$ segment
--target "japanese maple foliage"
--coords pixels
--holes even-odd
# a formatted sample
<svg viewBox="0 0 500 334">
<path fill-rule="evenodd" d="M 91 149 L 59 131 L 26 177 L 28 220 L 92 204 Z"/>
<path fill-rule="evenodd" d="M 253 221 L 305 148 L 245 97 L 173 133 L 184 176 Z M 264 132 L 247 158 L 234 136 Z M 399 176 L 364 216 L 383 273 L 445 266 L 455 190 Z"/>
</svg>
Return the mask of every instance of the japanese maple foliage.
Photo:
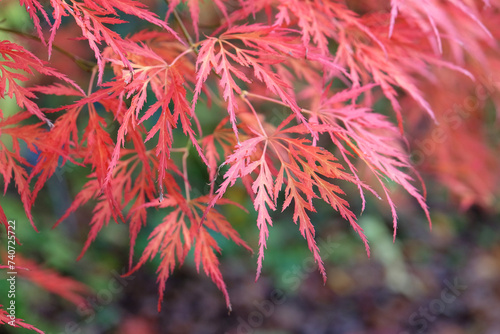
<svg viewBox="0 0 500 334">
<path fill-rule="evenodd" d="M 34 326 L 24 322 L 24 320 L 16 317 L 15 322 L 15 327 L 19 327 L 24 328 L 35 331 L 42 334 L 44 333 L 43 331 L 35 327 Z M 0 305 L 0 325 L 11 324 L 11 319 L 7 316 L 9 315 L 7 311 L 2 308 L 2 305 Z"/>
<path fill-rule="evenodd" d="M 84 284 L 75 280 L 70 277 L 62 276 L 54 270 L 40 267 L 35 261 L 27 259 L 19 254 L 12 255 L 3 250 L 0 255 L 2 262 L 10 264 L 8 265 L 0 265 L 0 269 L 4 269 L 10 272 L 16 272 L 16 276 L 28 281 L 53 294 L 58 295 L 77 306 L 83 309 L 90 307 L 88 302 L 84 296 L 89 294 L 91 290 Z M 10 304 L 5 306 L 5 310 L 0 304 L 0 324 L 8 324 L 15 327 L 19 327 L 33 330 L 39 333 L 44 333 L 43 331 L 29 324 L 25 323 L 23 319 L 16 317 L 13 318 L 9 311 L 13 308 L 15 309 L 15 304 Z M 15 266 L 11 265 L 15 262 Z"/>
<path fill-rule="evenodd" d="M 219 267 L 218 254 L 222 251 L 213 234 L 219 234 L 257 254 L 257 279 L 263 271 L 267 239 L 272 230 L 274 211 L 290 208 L 295 222 L 326 281 L 326 272 L 316 240 L 315 203 L 324 201 L 347 222 L 362 240 L 369 256 L 369 243 L 349 203 L 359 200 L 364 211 L 366 195 L 387 202 L 396 238 L 398 215 L 389 184 L 395 183 L 412 196 L 430 221 L 424 188 L 410 158 L 411 145 L 406 138 L 422 130 L 416 122 L 424 117 L 429 125 L 442 121 L 442 103 L 454 89 L 446 80 L 448 74 L 463 83 L 465 93 L 487 84 L 493 103 L 500 82 L 486 79 L 493 69 L 500 70 L 498 59 L 500 1 L 483 1 L 395 1 L 275 0 L 205 1 L 203 15 L 198 0 L 187 0 L 185 11 L 178 0 L 168 2 L 164 13 L 133 0 L 52 0 L 48 2 L 20 0 L 34 24 L 33 36 L 47 51 L 48 57 L 34 55 L 11 29 L 12 41 L 0 41 L 0 91 L 3 97 L 15 98 L 20 111 L 11 115 L 0 114 L 0 135 L 12 138 L 12 146 L 0 142 L 0 169 L 4 182 L 4 193 L 13 182 L 34 229 L 39 223 L 30 211 L 48 179 L 65 165 L 87 167 L 86 182 L 56 226 L 87 202 L 93 204 L 93 215 L 80 258 L 110 221 L 128 223 L 130 235 L 130 267 L 132 273 L 158 255 L 161 259 L 158 269 L 159 309 L 168 277 L 193 251 L 196 268 L 202 268 L 222 292 L 230 310 L 230 298 Z M 237 205 L 225 197 L 227 190 L 239 183 L 244 184 L 257 215 L 258 245 L 248 245 L 220 210 L 219 205 Z M 438 151 L 440 165 L 432 169 L 452 191 L 468 190 L 464 202 L 485 204 L 494 191 L 481 192 L 475 180 L 463 173 L 474 161 Z M 88 72 L 85 87 L 80 87 L 70 73 L 60 73 L 50 59 L 65 47 L 54 42 L 59 31 L 72 24 L 77 26 L 95 59 L 83 59 L 66 49 L 64 54 Z M 493 170 L 500 164 L 486 141 L 468 139 L 480 137 L 476 127 L 466 126 L 451 135 L 485 157 Z M 206 167 L 206 193 L 193 189 L 186 157 L 194 153 Z M 146 249 L 136 250 L 135 241 L 144 226 L 155 224 L 146 218 L 149 210 L 160 210 L 164 217 L 152 230 Z M 37 97 L 60 95 L 70 102 L 50 108 L 37 104 Z M 149 28 L 121 35 L 115 27 L 128 27 L 124 15 Z M 37 157 L 35 164 L 28 163 L 19 145 L 23 142 Z M 360 199 L 347 197 L 344 187 L 347 181 L 359 189 Z M 374 111 L 374 104 L 387 100 L 387 114 Z M 8 220 L 0 206 L 0 221 L 6 225 Z M 433 151 L 426 156 L 426 164 L 436 159 Z M 491 175 L 491 184 L 498 184 L 497 176 Z M 215 121 L 206 125 L 201 120 L 209 118 Z M 276 114 L 275 107 L 286 111 Z"/>
</svg>

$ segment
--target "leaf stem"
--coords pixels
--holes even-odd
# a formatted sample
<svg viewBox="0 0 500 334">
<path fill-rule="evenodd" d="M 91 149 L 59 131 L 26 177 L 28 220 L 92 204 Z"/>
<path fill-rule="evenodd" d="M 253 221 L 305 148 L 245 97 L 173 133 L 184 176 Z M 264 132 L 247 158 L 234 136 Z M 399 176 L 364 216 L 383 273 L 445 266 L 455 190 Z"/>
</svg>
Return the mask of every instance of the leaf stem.
<svg viewBox="0 0 500 334">
<path fill-rule="evenodd" d="M 261 129 L 263 135 L 267 138 L 268 136 L 265 130 L 257 113 L 253 106 L 250 102 L 246 97 L 246 93 L 249 93 L 246 91 L 244 91 L 240 96 L 247 105 L 248 105 L 255 117 L 260 129 Z"/>
<path fill-rule="evenodd" d="M 242 92 L 242 96 L 246 97 L 247 96 L 251 97 L 256 98 L 270 102 L 272 102 L 289 108 L 291 107 L 287 104 L 279 100 L 271 98 L 257 94 L 252 93 L 245 90 Z M 312 113 L 312 111 L 304 108 L 301 108 L 301 112 L 310 113 Z"/>
<path fill-rule="evenodd" d="M 194 42 L 182 20 L 179 14 L 175 8 L 173 8 L 172 11 L 173 14 L 175 19 L 178 23 L 186 40 L 187 40 L 190 47 L 196 54 L 198 54 L 197 45 L 199 43 L 194 43 Z M 172 6 L 171 5 L 168 0 L 165 0 L 165 2 L 168 6 Z"/>
<path fill-rule="evenodd" d="M 186 197 L 186 201 L 189 202 L 190 202 L 190 188 L 188 180 L 187 163 L 187 159 L 189 155 L 189 147 L 190 146 L 186 146 L 185 151 L 182 158 L 183 170 L 184 177 L 184 181 Z M 189 141 L 188 144 L 189 145 Z"/>
<path fill-rule="evenodd" d="M 94 83 L 95 77 L 97 70 L 97 66 L 96 64 L 92 70 L 91 79 L 90 77 L 89 83 L 87 95 L 90 96 L 92 93 L 92 88 Z"/>
<path fill-rule="evenodd" d="M 174 8 L 172 11 L 174 16 L 180 27 L 191 48 L 197 53 L 197 52 L 194 41 L 193 40 L 188 32 L 186 27 L 185 26 L 176 9 Z"/>
<path fill-rule="evenodd" d="M 192 48 L 187 49 L 178 55 L 168 66 L 170 67 L 174 65 L 177 61 L 185 55 L 193 51 L 197 52 L 196 51 L 195 49 L 191 47 Z"/>
<path fill-rule="evenodd" d="M 189 150 L 191 142 L 189 140 L 187 144 L 185 147 L 177 148 L 172 148 L 171 147 L 170 152 L 174 152 L 183 153 L 182 160 L 184 182 L 184 184 L 186 196 L 186 200 L 188 203 L 191 199 L 190 198 L 190 188 L 188 180 L 187 163 L 187 159 L 189 155 Z"/>
</svg>

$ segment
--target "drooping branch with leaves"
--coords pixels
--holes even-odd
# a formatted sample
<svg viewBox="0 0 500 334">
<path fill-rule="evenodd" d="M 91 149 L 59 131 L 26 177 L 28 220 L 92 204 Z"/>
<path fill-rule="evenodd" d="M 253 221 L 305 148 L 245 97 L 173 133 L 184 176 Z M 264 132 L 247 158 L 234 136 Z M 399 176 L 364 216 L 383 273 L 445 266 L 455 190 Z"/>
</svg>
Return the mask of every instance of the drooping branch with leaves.
<svg viewBox="0 0 500 334">
<path fill-rule="evenodd" d="M 222 251 L 213 235 L 218 234 L 257 254 L 257 279 L 265 269 L 264 262 L 267 238 L 272 231 L 273 212 L 290 208 L 296 226 L 314 257 L 320 273 L 326 281 L 326 272 L 315 237 L 315 202 L 324 201 L 360 235 L 369 256 L 369 243 L 351 207 L 354 200 L 365 210 L 365 195 L 387 202 L 396 238 L 398 216 L 392 193 L 394 183 L 409 194 L 431 222 L 423 184 L 411 160 L 408 134 L 419 133 L 418 119 L 434 124 L 443 121 L 442 99 L 446 99 L 446 92 L 439 92 L 451 76 L 469 91 L 480 84 L 496 91 L 500 81 L 491 79 L 490 73 L 500 70 L 498 59 L 500 1 L 371 1 L 297 0 L 185 1 L 186 7 L 177 0 L 166 3 L 166 12 L 157 14 L 141 2 L 130 0 L 92 1 L 24 0 L 20 2 L 33 21 L 33 33 L 0 26 L 12 39 L 0 41 L 0 94 L 16 101 L 19 111 L 10 115 L 0 113 L 0 135 L 13 143 L 1 142 L 0 166 L 5 192 L 11 183 L 15 186 L 33 228 L 39 223 L 31 210 L 46 182 L 65 166 L 78 166 L 89 172 L 86 181 L 57 225 L 61 223 L 73 212 L 90 203 L 94 211 L 81 257 L 110 221 L 125 222 L 129 229 L 131 274 L 157 255 L 161 258 L 158 274 L 160 308 L 167 279 L 192 250 L 196 262 L 223 293 L 229 310 L 232 306 L 219 266 L 218 254 Z M 242 205 L 226 198 L 227 190 L 242 183 L 251 199 L 257 216 L 258 245 L 248 245 L 220 209 L 220 205 Z M 464 166 L 430 155 L 435 167 L 432 171 L 464 203 L 483 203 L 484 195 L 470 183 L 473 177 L 452 168 Z M 71 24 L 77 27 L 78 37 L 86 42 L 94 58 L 84 59 L 56 43 L 57 34 Z M 206 166 L 205 192 L 194 191 L 186 159 L 190 154 Z M 147 221 L 148 210 L 160 210 L 165 218 L 154 227 L 146 247 L 137 251 L 136 240 L 143 227 L 154 223 Z M 51 60 L 60 51 L 87 73 L 82 79 L 61 72 Z M 60 96 L 69 102 L 50 108 L 37 104 L 41 97 Z M 480 152 L 498 167 L 495 151 L 485 142 Z M 47 50 L 47 58 L 33 54 L 27 47 L 36 43 Z M 347 197 L 344 187 L 349 182 L 359 190 L 359 198 Z M 23 153 L 21 142 L 37 157 L 31 164 Z M 123 18 L 123 14 L 145 29 L 138 31 Z M 487 168 L 485 176 L 495 184 L 499 178 Z M 7 226 L 7 217 L 0 205 L 0 222 Z M 480 135 L 464 127 L 462 137 Z M 387 100 L 383 112 L 374 104 Z M 114 28 L 132 27 L 125 35 Z M 499 102 L 492 93 L 493 104 Z"/>
</svg>

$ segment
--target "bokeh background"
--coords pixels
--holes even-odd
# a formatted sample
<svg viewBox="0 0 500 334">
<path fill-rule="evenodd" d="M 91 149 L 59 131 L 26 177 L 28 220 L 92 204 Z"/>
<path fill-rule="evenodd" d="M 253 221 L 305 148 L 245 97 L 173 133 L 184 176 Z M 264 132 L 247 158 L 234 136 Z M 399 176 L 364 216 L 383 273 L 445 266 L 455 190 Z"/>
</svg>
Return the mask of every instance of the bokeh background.
<svg viewBox="0 0 500 334">
<path fill-rule="evenodd" d="M 318 202 L 314 219 L 321 251 L 329 277 L 325 286 L 305 242 L 300 236 L 289 211 L 274 214 L 261 278 L 255 283 L 256 256 L 222 238 L 217 239 L 222 249 L 221 268 L 232 302 L 232 312 L 228 312 L 222 294 L 203 272 L 198 273 L 191 254 L 181 268 L 177 269 L 168 281 L 161 311 L 157 311 L 156 259 L 128 277 L 119 276 L 128 271 L 128 226 L 110 222 L 80 261 L 76 261 L 87 237 L 93 208 L 81 209 L 53 230 L 52 225 L 61 217 L 84 182 L 80 167 L 68 165 L 56 173 L 39 196 L 33 211 L 40 232 L 36 233 L 29 224 L 15 189 L 11 187 L 0 200 L 8 218 L 16 220 L 16 233 L 22 244 L 17 247 L 19 254 L 36 262 L 43 268 L 49 268 L 83 283 L 91 289 L 84 296 L 91 308 L 81 308 L 19 277 L 17 288 L 17 315 L 49 334 L 76 333 L 144 333 L 313 334 L 401 334 L 424 333 L 455 334 L 500 333 L 500 206 L 497 199 L 498 179 L 489 177 L 500 173 L 495 160 L 487 163 L 481 152 L 467 146 L 473 139 L 464 139 L 459 144 L 454 136 L 436 142 L 430 153 L 419 145 L 436 127 L 410 113 L 408 123 L 419 125 L 409 128 L 415 160 L 427 187 L 427 197 L 433 223 L 430 229 L 424 214 L 417 204 L 396 188 L 392 189 L 400 217 L 395 243 L 389 208 L 374 198 L 368 198 L 367 206 L 359 220 L 370 242 L 372 254 L 368 257 L 361 241 L 337 213 Z M 453 181 L 460 177 L 472 182 L 471 189 L 464 188 L 462 195 L 449 189 L 446 178 L 438 177 L 435 166 L 444 166 L 436 160 L 444 154 L 439 150 L 457 146 L 464 156 L 462 172 L 449 178 Z M 488 90 L 488 97 L 466 118 L 460 131 L 472 125 L 494 145 L 499 139 L 493 105 L 487 101 L 498 92 Z M 221 209 L 251 247 L 257 249 L 258 235 L 255 213 L 229 207 Z M 0 26 L 30 32 L 29 19 L 16 2 L 3 0 Z M 84 58 L 91 58 L 84 42 L 71 39 L 74 27 L 69 25 L 58 33 L 56 42 Z M 147 237 L 165 213 L 152 210 L 137 242 L 136 255 L 147 245 Z M 53 61 L 64 73 L 78 73 L 74 76 L 84 84 L 89 75 L 56 52 Z M 189 159 L 190 173 L 201 194 L 206 190 L 200 163 L 193 151 Z M 43 53 L 44 47 L 36 42 L 0 31 L 0 39 L 13 39 Z M 227 196 L 251 209 L 244 189 L 235 187 Z M 361 213 L 361 202 L 355 188 L 347 192 L 355 213 Z M 16 112 L 15 102 L 5 99 L 0 101 L 5 114 Z M 460 104 L 467 94 L 450 86 L 455 95 L 447 102 Z M 31 331 L 0 325 L 0 333 L 31 333 Z M 0 304 L 6 297 L 7 283 L 0 271 Z M 210 113 L 200 111 L 201 121 L 210 124 Z M 166 11 L 163 4 L 150 2 L 159 11 Z M 376 106 L 382 113 L 388 106 L 383 101 Z M 36 156 L 27 152 L 27 158 L 35 162 Z M 2 230 L 0 238 L 3 245 L 6 239 Z M 42 100 L 49 106 L 56 102 Z"/>
</svg>

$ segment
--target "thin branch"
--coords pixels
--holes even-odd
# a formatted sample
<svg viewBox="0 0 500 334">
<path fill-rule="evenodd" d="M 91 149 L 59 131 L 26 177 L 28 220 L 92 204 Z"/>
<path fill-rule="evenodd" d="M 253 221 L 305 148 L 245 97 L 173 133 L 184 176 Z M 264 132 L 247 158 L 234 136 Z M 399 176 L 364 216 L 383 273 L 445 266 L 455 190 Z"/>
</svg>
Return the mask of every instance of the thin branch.
<svg viewBox="0 0 500 334">
<path fill-rule="evenodd" d="M 261 95 L 252 93 L 245 90 L 244 90 L 241 95 L 243 97 L 251 97 L 256 98 L 270 102 L 275 103 L 289 108 L 291 107 L 287 104 L 279 100 L 271 98 Z M 312 113 L 313 112 L 309 110 L 304 108 L 301 108 L 301 112 L 310 113 Z"/>
<path fill-rule="evenodd" d="M 190 142 L 189 140 L 187 144 L 185 147 L 177 148 L 171 148 L 170 151 L 171 152 L 183 153 L 182 160 L 183 170 L 184 182 L 186 197 L 186 201 L 189 202 L 190 200 L 190 188 L 188 180 L 187 163 L 187 159 L 189 155 Z"/>
<path fill-rule="evenodd" d="M 173 8 L 172 11 L 173 14 L 175 19 L 178 23 L 181 29 L 184 36 L 188 42 L 188 43 L 195 53 L 198 54 L 197 45 L 199 43 L 194 43 L 194 42 L 182 20 L 180 16 L 175 8 Z M 172 6 L 171 5 L 168 0 L 165 0 L 165 2 L 168 6 Z"/>
<path fill-rule="evenodd" d="M 56 45 L 53 45 L 52 48 L 61 53 L 69 58 L 73 61 L 83 70 L 91 73 L 93 69 L 96 65 L 96 63 L 83 59 L 75 55 Z M 41 43 L 43 42 L 39 37 L 29 34 L 13 29 L 8 28 L 0 27 L 0 31 L 11 33 L 21 36 L 25 38 L 37 41 Z"/>
<path fill-rule="evenodd" d="M 197 53 L 197 48 L 196 50 L 195 44 L 193 40 L 187 30 L 181 18 L 176 9 L 173 9 L 173 13 L 176 20 L 179 24 L 183 33 L 189 44 L 192 49 Z"/>
<path fill-rule="evenodd" d="M 95 65 L 92 71 L 92 74 L 90 79 L 89 82 L 88 90 L 87 94 L 89 97 L 92 93 L 92 88 L 94 83 L 95 77 L 97 70 L 97 65 Z"/>
<path fill-rule="evenodd" d="M 267 133 L 264 128 L 256 111 L 253 106 L 243 93 L 240 96 L 243 100 L 249 107 L 254 115 L 259 126 L 261 130 L 263 135 L 267 138 L 268 137 Z"/>
<path fill-rule="evenodd" d="M 190 202 L 190 186 L 188 180 L 187 163 L 187 159 L 189 155 L 189 147 L 187 146 L 183 155 L 182 160 L 183 167 L 184 181 L 186 196 L 186 201 L 189 202 Z"/>
</svg>

